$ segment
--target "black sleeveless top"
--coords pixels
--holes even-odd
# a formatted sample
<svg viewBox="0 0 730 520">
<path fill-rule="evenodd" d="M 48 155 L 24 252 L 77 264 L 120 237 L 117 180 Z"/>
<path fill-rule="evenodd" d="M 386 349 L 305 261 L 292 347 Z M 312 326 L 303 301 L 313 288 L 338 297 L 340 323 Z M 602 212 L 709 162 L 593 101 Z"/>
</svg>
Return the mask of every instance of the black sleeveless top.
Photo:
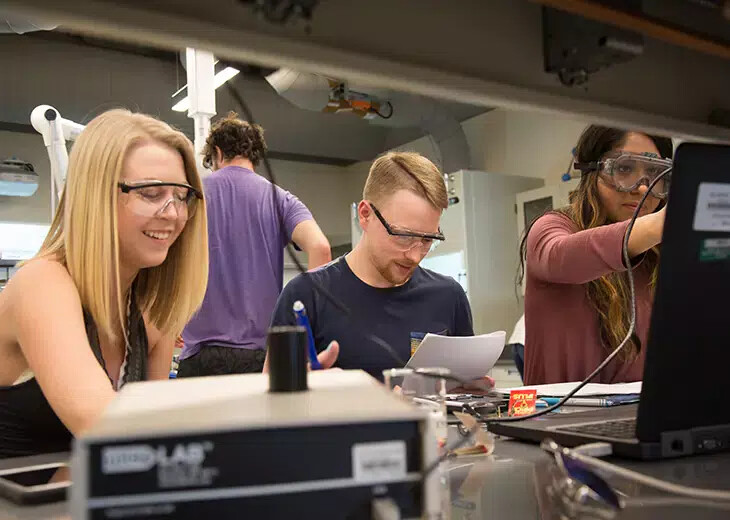
<svg viewBox="0 0 730 520">
<path fill-rule="evenodd" d="M 70 451 L 72 435 L 55 414 L 41 390 L 35 376 L 31 380 L 12 386 L 0 386 L 0 459 L 4 458 L 33 455 L 44 453 Z M 143 318 L 135 302 L 135 297 L 131 297 L 127 312 L 127 330 L 128 338 L 124 364 L 119 386 L 129 382 L 145 380 L 147 375 L 148 342 Z M 90 314 L 84 310 L 84 319 L 87 336 L 93 352 L 100 365 L 107 371 L 101 350 L 96 326 Z"/>
</svg>

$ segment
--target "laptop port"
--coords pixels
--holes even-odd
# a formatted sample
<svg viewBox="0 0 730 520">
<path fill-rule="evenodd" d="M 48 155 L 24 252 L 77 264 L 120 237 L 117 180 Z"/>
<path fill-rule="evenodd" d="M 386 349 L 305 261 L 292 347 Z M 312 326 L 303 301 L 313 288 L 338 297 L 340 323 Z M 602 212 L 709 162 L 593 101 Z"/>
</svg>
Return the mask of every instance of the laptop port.
<svg viewBox="0 0 730 520">
<path fill-rule="evenodd" d="M 666 432 L 661 434 L 662 457 L 674 457 L 693 454 L 693 446 L 692 437 L 686 432 L 676 431 L 678 432 Z"/>
</svg>

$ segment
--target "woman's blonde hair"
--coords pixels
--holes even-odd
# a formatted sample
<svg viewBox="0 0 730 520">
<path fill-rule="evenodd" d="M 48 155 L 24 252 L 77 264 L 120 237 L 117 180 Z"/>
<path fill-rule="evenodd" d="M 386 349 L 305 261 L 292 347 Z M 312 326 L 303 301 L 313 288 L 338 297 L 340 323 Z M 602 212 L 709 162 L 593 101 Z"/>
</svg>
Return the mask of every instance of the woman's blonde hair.
<svg viewBox="0 0 730 520">
<path fill-rule="evenodd" d="M 66 183 L 48 234 L 37 256 L 57 260 L 66 267 L 78 290 L 83 308 L 90 313 L 100 333 L 115 339 L 118 331 L 114 324 L 120 323 L 124 332 L 126 307 L 121 292 L 117 207 L 118 187 L 126 158 L 133 148 L 147 142 L 161 143 L 176 150 L 182 158 L 188 184 L 202 192 L 202 185 L 196 166 L 193 147 L 187 137 L 167 124 L 153 117 L 116 108 L 94 118 L 77 139 L 70 154 Z M 207 220 L 204 201 L 200 200 L 197 210 L 171 247 L 165 260 L 161 265 L 140 270 L 136 280 L 135 296 L 138 305 L 154 326 L 166 335 L 179 334 L 202 302 L 206 290 L 208 270 Z"/>
</svg>

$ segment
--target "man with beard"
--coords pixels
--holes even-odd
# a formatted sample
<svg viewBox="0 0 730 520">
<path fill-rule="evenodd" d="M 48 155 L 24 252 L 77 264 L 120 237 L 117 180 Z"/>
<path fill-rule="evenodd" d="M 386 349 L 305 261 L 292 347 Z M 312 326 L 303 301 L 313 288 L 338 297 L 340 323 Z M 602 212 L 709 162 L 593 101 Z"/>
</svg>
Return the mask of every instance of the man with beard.
<svg viewBox="0 0 730 520">
<path fill-rule="evenodd" d="M 322 350 L 334 341 L 339 342 L 339 356 L 335 366 L 344 369 L 362 369 L 381 380 L 383 370 L 399 366 L 394 356 L 370 338 L 367 333 L 372 333 L 390 345 L 402 360 L 408 359 L 426 333 L 459 336 L 474 335 L 469 303 L 461 286 L 453 279 L 419 267 L 425 255 L 444 239 L 439 226 L 441 215 L 448 205 L 448 198 L 443 176 L 433 163 L 417 153 L 392 152 L 376 159 L 371 167 L 358 208 L 358 216 L 363 235 L 353 251 L 323 267 L 297 277 L 286 286 L 279 298 L 273 316 L 272 325 L 292 325 L 296 323 L 293 306 L 298 300 L 303 303 L 310 321 L 317 351 Z M 348 308 L 351 315 L 347 315 L 314 287 L 314 280 Z"/>
</svg>

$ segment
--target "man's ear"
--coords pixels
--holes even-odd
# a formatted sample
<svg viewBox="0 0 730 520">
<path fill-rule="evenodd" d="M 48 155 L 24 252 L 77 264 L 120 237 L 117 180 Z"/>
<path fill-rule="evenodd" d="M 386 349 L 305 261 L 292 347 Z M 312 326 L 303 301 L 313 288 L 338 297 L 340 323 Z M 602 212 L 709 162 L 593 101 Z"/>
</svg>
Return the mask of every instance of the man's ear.
<svg viewBox="0 0 730 520">
<path fill-rule="evenodd" d="M 360 226 L 363 231 L 367 230 L 370 221 L 373 214 L 372 210 L 369 204 L 365 200 L 361 200 L 357 207 L 359 222 Z"/>
</svg>

